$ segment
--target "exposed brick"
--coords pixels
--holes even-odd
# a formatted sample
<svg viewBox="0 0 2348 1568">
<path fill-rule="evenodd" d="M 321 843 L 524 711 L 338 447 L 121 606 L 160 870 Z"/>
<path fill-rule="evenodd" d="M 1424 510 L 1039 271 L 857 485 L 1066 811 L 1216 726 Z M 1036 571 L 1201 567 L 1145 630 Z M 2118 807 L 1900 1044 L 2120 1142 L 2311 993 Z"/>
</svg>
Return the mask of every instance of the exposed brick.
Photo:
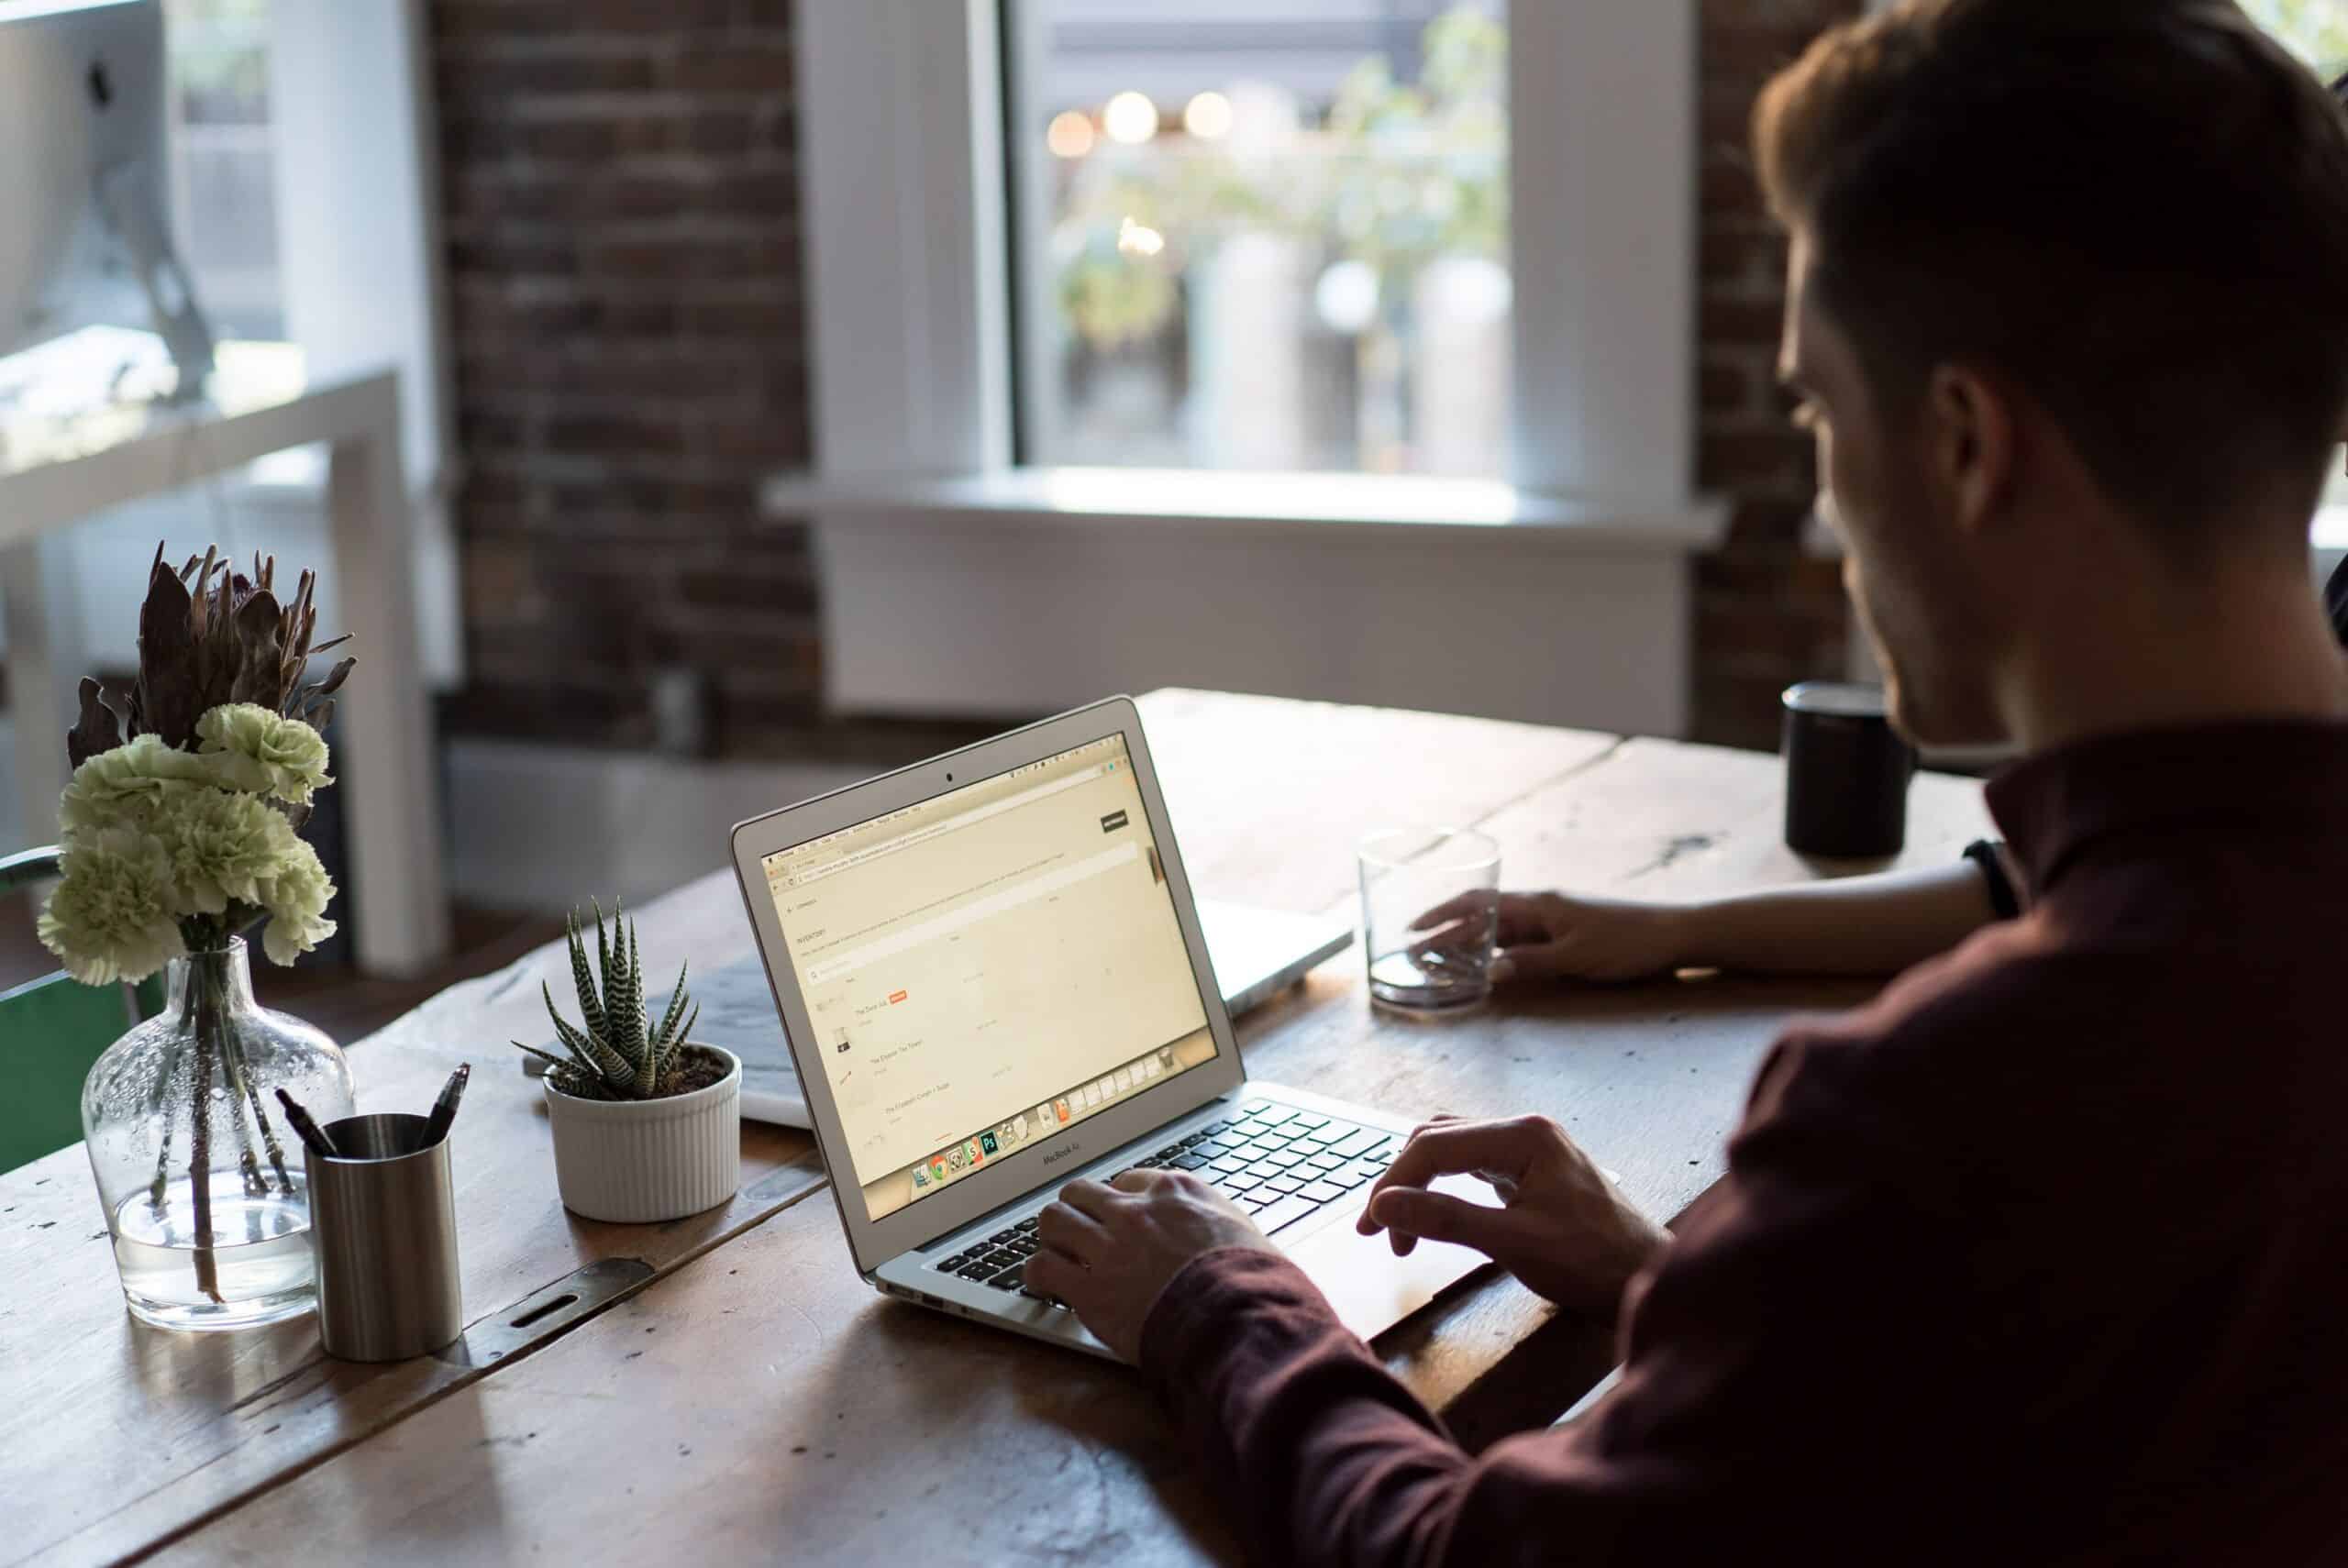
<svg viewBox="0 0 2348 1568">
<path fill-rule="evenodd" d="M 779 43 L 762 47 L 737 45 L 718 48 L 694 47 L 680 50 L 664 62 L 660 75 L 666 84 L 692 92 L 742 90 L 790 91 L 792 80 L 792 53 L 787 46 Z"/>
<path fill-rule="evenodd" d="M 469 729 L 619 745 L 649 742 L 648 691 L 656 667 L 682 660 L 709 679 L 720 745 L 739 752 L 840 744 L 819 712 L 823 657 L 804 530 L 778 529 L 755 515 L 759 480 L 809 452 L 791 0 L 430 0 L 461 439 L 469 475 L 458 504 L 474 683 L 443 706 L 449 723 Z M 1708 740 L 1773 745 L 1779 688 L 1838 668 L 1844 612 L 1835 564 L 1805 557 L 1800 541 L 1815 483 L 1811 443 L 1787 427 L 1772 370 L 1783 305 L 1783 245 L 1763 212 L 1744 143 L 1755 93 L 1822 28 L 1858 12 L 1860 0 L 1703 0 L 1700 23 L 1699 483 L 1734 503 L 1731 544 L 1696 569 L 1696 732 Z M 872 743 L 876 766 L 955 741 L 898 731 Z"/>
<path fill-rule="evenodd" d="M 1777 744 L 1779 691 L 1797 680 L 1841 673 L 1847 614 L 1837 563 L 1807 556 L 1801 541 L 1816 488 L 1814 448 L 1788 421 L 1789 400 L 1775 385 L 1774 364 L 1783 312 L 1783 243 L 1765 216 L 1745 142 L 1753 101 L 1772 72 L 1798 56 L 1820 29 L 1859 13 L 1859 0 L 1703 0 L 1700 28 L 1699 419 L 1699 485 L 1734 504 L 1729 544 L 1696 566 L 1694 734 L 1714 743 L 1769 747 Z"/>
<path fill-rule="evenodd" d="M 729 562 L 723 569 L 682 573 L 679 585 L 681 598 L 696 609 L 724 607 L 777 615 L 793 615 L 812 619 L 817 610 L 816 587 L 810 565 L 802 556 L 790 570 L 770 574 L 742 569 L 740 563 Z"/>
<path fill-rule="evenodd" d="M 812 564 L 803 533 L 772 528 L 756 515 L 758 481 L 808 449 L 789 0 L 431 0 L 460 428 L 469 475 L 458 502 L 472 684 L 443 706 L 447 722 L 462 729 L 634 746 L 651 739 L 648 695 L 655 671 L 682 661 L 757 710 L 748 734 L 814 725 L 822 681 Z"/>
<path fill-rule="evenodd" d="M 654 85 L 656 63 L 650 53 L 638 50 L 622 53 L 583 54 L 542 50 L 503 57 L 485 56 L 479 50 L 443 55 L 435 68 L 436 87 L 444 113 L 449 106 L 510 100 L 530 94 L 599 93 L 648 89 Z"/>
<path fill-rule="evenodd" d="M 1700 436 L 1699 452 L 1700 483 L 1708 489 L 1781 494 L 1814 485 L 1812 447 L 1808 437 L 1797 430 L 1782 429 L 1737 432 L 1708 430 Z"/>
<path fill-rule="evenodd" d="M 1708 290 L 1700 301 L 1699 312 L 1700 349 L 1729 346 L 1766 346 L 1774 348 L 1783 326 L 1784 303 L 1781 298 L 1749 298 L 1720 295 Z"/>
<path fill-rule="evenodd" d="M 1700 393 L 1701 412 L 1707 415 L 1751 411 L 1762 400 L 1752 364 L 1742 359 L 1706 358 L 1700 365 Z"/>
</svg>

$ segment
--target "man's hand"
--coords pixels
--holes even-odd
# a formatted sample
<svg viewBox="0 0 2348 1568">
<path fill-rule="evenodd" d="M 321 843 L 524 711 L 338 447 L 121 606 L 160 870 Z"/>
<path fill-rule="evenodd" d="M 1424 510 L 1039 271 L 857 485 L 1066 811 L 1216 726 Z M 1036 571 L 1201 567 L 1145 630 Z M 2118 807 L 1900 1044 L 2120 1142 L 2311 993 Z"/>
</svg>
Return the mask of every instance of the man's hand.
<svg viewBox="0 0 2348 1568">
<path fill-rule="evenodd" d="M 1498 899 L 1497 951 L 1490 972 L 1495 983 L 1574 978 L 1607 982 L 1638 979 L 1667 973 L 1683 962 L 1682 911 L 1674 906 L 1627 900 L 1578 898 L 1552 893 L 1502 894 Z M 1475 893 L 1454 900 L 1422 915 L 1412 927 L 1438 944 L 1449 929 L 1468 922 L 1491 919 L 1491 894 Z"/>
<path fill-rule="evenodd" d="M 1407 1254 L 1421 1238 L 1462 1244 L 1487 1254 L 1534 1291 L 1560 1305 L 1612 1322 L 1627 1282 L 1669 1238 L 1631 1205 L 1553 1121 L 1531 1116 L 1495 1121 L 1444 1121 L 1422 1126 L 1376 1185 L 1357 1228 L 1366 1235 L 1386 1230 L 1397 1255 Z M 1503 1202 L 1494 1209 L 1425 1189 L 1440 1176 L 1470 1174 L 1491 1185 Z"/>
<path fill-rule="evenodd" d="M 1186 1264 L 1209 1252 L 1237 1246 L 1273 1251 L 1272 1243 L 1237 1206 L 1188 1173 L 1154 1169 L 1125 1171 L 1110 1187 L 1089 1181 L 1073 1182 L 1038 1217 L 1036 1250 L 1024 1274 L 1027 1286 L 1067 1302 L 1091 1332 L 1129 1364 L 1137 1361 L 1144 1323 L 1160 1294 Z"/>
</svg>

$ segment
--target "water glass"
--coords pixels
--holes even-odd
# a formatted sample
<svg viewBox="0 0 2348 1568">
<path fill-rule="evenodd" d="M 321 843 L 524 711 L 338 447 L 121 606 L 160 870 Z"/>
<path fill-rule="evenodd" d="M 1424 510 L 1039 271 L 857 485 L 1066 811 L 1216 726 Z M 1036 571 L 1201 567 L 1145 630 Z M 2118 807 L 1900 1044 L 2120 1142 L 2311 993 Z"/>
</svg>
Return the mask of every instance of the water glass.
<svg viewBox="0 0 2348 1568">
<path fill-rule="evenodd" d="M 1497 936 L 1500 854 L 1496 841 L 1478 831 L 1445 828 L 1396 828 L 1372 833 L 1357 849 L 1363 939 L 1370 993 L 1376 1005 L 1415 1015 L 1450 1011 L 1481 1003 L 1490 993 L 1490 968 Z"/>
</svg>

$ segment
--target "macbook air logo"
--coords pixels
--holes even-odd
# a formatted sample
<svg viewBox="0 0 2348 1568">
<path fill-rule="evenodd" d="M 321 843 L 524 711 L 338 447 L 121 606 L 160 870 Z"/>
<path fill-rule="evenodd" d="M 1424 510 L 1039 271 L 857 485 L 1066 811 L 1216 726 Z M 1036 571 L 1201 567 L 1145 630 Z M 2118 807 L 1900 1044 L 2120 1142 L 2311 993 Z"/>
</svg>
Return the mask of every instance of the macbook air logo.
<svg viewBox="0 0 2348 1568">
<path fill-rule="evenodd" d="M 1081 1146 L 1080 1142 L 1072 1142 L 1068 1144 L 1046 1154 L 1042 1162 L 1045 1166 L 1055 1165 L 1080 1150 Z"/>
</svg>

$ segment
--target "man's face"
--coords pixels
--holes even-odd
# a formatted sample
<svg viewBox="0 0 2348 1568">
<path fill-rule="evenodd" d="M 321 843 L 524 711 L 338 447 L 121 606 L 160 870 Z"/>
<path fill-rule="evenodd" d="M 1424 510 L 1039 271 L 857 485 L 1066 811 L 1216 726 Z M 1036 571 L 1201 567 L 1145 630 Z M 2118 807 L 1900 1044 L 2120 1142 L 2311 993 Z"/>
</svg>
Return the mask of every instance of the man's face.
<svg viewBox="0 0 2348 1568">
<path fill-rule="evenodd" d="M 1792 249 L 1789 309 L 1780 360 L 1780 378 L 1804 403 L 1797 417 L 1817 441 L 1821 511 L 1845 543 L 1844 581 L 1882 669 L 1893 722 L 1913 742 L 1943 745 L 1991 744 L 2003 739 L 1988 690 L 1979 570 L 1955 525 L 1955 496 L 1931 459 L 1933 413 L 1928 406 L 1888 411 L 1869 384 L 1849 337 L 1821 310 L 1811 285 L 1812 257 L 1809 241 L 1798 232 Z"/>
</svg>

